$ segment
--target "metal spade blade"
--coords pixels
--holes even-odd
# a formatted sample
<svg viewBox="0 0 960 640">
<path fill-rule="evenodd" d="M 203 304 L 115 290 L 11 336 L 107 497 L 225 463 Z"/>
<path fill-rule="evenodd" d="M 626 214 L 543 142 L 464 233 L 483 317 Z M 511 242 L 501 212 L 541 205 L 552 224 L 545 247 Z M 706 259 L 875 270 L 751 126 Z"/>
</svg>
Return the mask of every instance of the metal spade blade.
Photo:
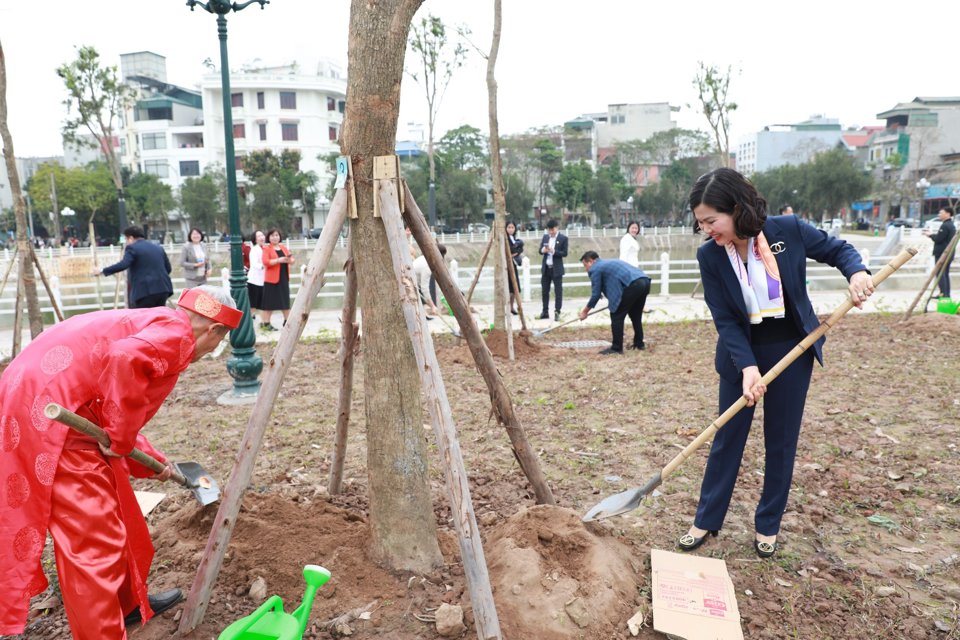
<svg viewBox="0 0 960 640">
<path fill-rule="evenodd" d="M 215 479 L 200 465 L 194 462 L 182 462 L 180 463 L 174 463 L 173 467 L 180 472 L 187 482 L 186 486 L 191 490 L 196 498 L 203 507 L 219 500 L 220 496 L 220 492 L 219 487 Z"/>
</svg>

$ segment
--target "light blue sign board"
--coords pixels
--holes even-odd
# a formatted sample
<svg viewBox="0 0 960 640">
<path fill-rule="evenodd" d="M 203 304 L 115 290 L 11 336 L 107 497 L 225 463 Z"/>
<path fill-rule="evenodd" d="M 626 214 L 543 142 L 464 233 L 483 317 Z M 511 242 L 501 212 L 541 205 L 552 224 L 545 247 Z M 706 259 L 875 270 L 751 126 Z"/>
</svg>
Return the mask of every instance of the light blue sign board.
<svg viewBox="0 0 960 640">
<path fill-rule="evenodd" d="M 956 198 L 960 197 L 960 184 L 942 184 L 938 185 L 932 185 L 926 189 L 924 196 L 927 199 Z"/>
<path fill-rule="evenodd" d="M 336 159 L 337 176 L 335 184 L 335 188 L 342 188 L 345 186 L 348 175 L 348 157 L 341 156 Z"/>
</svg>

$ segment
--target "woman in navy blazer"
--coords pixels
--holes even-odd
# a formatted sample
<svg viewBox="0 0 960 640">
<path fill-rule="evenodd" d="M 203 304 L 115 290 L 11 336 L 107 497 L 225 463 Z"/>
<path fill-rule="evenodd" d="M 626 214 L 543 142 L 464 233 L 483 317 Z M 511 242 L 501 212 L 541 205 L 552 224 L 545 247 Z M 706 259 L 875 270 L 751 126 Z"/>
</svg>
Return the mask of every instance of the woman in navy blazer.
<svg viewBox="0 0 960 640">
<path fill-rule="evenodd" d="M 717 432 L 709 455 L 694 525 L 677 543 L 685 552 L 698 548 L 709 534 L 716 536 L 725 519 L 757 401 L 766 395 L 764 417 L 765 471 L 761 497 L 755 513 L 755 550 L 760 557 L 771 557 L 777 549 L 776 541 L 790 488 L 799 431 L 814 358 L 822 364 L 822 338 L 766 387 L 760 378 L 819 323 L 806 292 L 806 260 L 810 258 L 838 268 L 848 280 L 850 296 L 858 309 L 873 291 L 872 280 L 856 249 L 791 215 L 766 218 L 766 202 L 751 183 L 733 169 L 719 168 L 698 178 L 688 201 L 696 219 L 694 230 L 710 237 L 697 252 L 705 298 L 718 332 L 715 365 L 720 378 L 719 401 L 721 413 L 744 395 L 748 406 Z"/>
</svg>

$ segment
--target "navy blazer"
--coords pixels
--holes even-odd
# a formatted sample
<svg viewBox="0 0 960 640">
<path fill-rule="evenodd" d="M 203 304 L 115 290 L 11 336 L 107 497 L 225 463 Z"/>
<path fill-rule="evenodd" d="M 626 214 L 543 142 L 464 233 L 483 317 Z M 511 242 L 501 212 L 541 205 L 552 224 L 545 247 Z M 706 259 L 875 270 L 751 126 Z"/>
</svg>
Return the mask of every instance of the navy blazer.
<svg viewBox="0 0 960 640">
<path fill-rule="evenodd" d="M 102 274 L 111 275 L 117 272 L 129 269 L 128 279 L 129 285 L 130 301 L 135 302 L 148 296 L 165 293 L 169 296 L 173 294 L 172 282 L 169 276 L 171 272 L 171 265 L 164 250 L 160 245 L 141 239 L 126 246 L 122 259 L 118 262 L 102 269 Z"/>
<path fill-rule="evenodd" d="M 563 258 L 567 256 L 568 252 L 568 238 L 560 232 L 557 233 L 553 257 L 553 276 L 556 277 L 564 275 L 565 271 L 563 262 Z M 539 250 L 542 251 L 542 248 L 549 245 L 550 236 L 549 233 L 545 233 L 542 239 Z M 542 269 L 547 268 L 546 259 L 548 254 L 542 254 Z"/>
<path fill-rule="evenodd" d="M 806 336 L 820 325 L 806 291 L 806 258 L 837 267 L 849 281 L 853 274 L 866 270 L 856 249 L 844 241 L 835 238 L 792 215 L 767 218 L 763 232 L 775 256 L 785 297 L 801 334 Z M 742 370 L 757 363 L 750 344 L 751 326 L 739 282 L 730 264 L 726 249 L 709 239 L 697 252 L 705 298 L 719 335 L 716 349 L 715 366 L 721 377 L 734 382 L 739 380 Z M 814 345 L 816 358 L 822 366 L 822 345 L 825 340 L 822 336 Z"/>
</svg>

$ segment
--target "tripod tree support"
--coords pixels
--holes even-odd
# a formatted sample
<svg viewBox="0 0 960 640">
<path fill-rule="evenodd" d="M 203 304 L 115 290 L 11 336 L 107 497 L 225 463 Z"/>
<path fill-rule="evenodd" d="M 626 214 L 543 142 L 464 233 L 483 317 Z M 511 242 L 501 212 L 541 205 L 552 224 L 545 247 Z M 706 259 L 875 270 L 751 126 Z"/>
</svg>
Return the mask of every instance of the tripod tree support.
<svg viewBox="0 0 960 640">
<path fill-rule="evenodd" d="M 293 353 L 309 315 L 311 305 L 323 284 L 323 275 L 338 241 L 338 235 L 346 217 L 347 205 L 347 193 L 341 189 L 337 193 L 331 206 L 331 210 L 312 255 L 276 348 L 269 361 L 261 388 L 249 418 L 236 461 L 225 489 L 193 584 L 187 597 L 178 630 L 181 635 L 190 633 L 201 623 L 215 582 L 218 576 L 240 508 L 243 495 L 253 474 L 255 461 L 284 378 L 292 359 Z"/>
<path fill-rule="evenodd" d="M 935 264 L 934 268 L 901 319 L 901 322 L 909 319 L 920 300 L 929 288 L 929 295 L 924 305 L 924 314 L 932 296 L 933 288 L 930 286 L 932 282 L 938 282 L 944 271 L 949 258 L 953 255 L 960 237 L 960 233 L 955 233 L 951 242 Z"/>
<path fill-rule="evenodd" d="M 353 259 L 352 237 L 348 242 L 348 257 L 344 267 L 345 274 L 344 287 L 344 298 L 341 316 L 341 340 L 338 356 L 340 364 L 340 384 L 338 398 L 338 408 L 334 443 L 328 487 L 329 494 L 335 495 L 341 492 L 348 431 L 351 413 L 354 361 L 359 345 L 359 326 L 356 321 L 356 308 L 358 292 L 356 275 Z"/>
<path fill-rule="evenodd" d="M 427 407 L 443 466 L 454 525 L 459 540 L 464 572 L 473 608 L 478 639 L 502 638 L 478 526 L 472 504 L 467 476 L 450 407 L 431 336 L 413 279 L 410 255 L 405 246 L 399 195 L 396 182 L 385 179 L 374 179 L 374 198 L 379 200 L 379 209 L 384 225 L 398 283 L 404 319 L 412 341 Z M 418 240 L 422 250 L 425 244 Z"/>
<path fill-rule="evenodd" d="M 405 206 L 404 217 L 453 313 L 475 361 L 478 370 L 485 381 L 497 421 L 504 427 L 510 440 L 515 458 L 533 488 L 537 504 L 555 505 L 555 499 L 542 472 L 537 455 L 530 445 L 523 427 L 514 409 L 512 399 L 497 369 L 489 350 L 483 340 L 479 330 L 474 322 L 467 303 L 452 277 L 421 212 L 405 182 Z"/>
</svg>

